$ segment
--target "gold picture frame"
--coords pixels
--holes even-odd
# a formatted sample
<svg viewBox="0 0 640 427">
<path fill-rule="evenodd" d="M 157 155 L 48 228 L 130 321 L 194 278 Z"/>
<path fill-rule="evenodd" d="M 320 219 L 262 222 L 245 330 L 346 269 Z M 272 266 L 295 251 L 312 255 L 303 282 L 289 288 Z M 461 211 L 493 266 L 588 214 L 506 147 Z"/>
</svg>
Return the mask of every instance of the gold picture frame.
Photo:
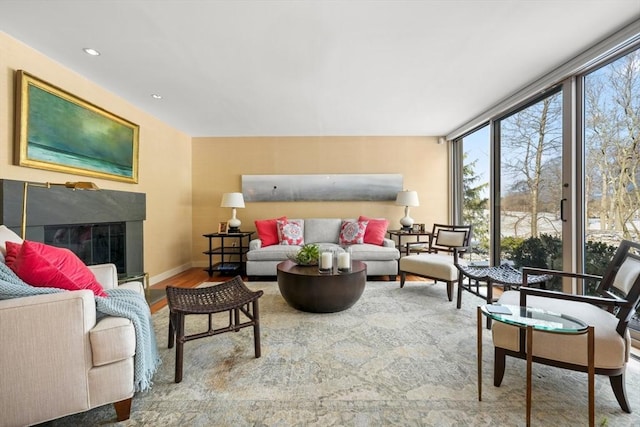
<svg viewBox="0 0 640 427">
<path fill-rule="evenodd" d="M 229 230 L 228 223 L 228 222 L 224 221 L 226 222 L 219 222 L 218 230 L 218 234 L 228 234 L 228 228 Z"/>
<path fill-rule="evenodd" d="M 14 162 L 16 165 L 133 183 L 138 183 L 139 126 L 33 76 L 19 69 L 16 73 L 16 98 Z"/>
</svg>

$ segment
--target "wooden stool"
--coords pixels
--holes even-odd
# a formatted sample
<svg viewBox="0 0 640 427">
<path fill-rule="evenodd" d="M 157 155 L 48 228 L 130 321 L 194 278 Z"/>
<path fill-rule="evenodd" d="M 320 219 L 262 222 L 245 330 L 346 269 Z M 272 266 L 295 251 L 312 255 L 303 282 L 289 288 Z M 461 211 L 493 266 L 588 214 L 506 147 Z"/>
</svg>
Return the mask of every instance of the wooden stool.
<svg viewBox="0 0 640 427">
<path fill-rule="evenodd" d="M 183 288 L 168 286 L 166 290 L 167 298 L 170 314 L 168 341 L 168 348 L 172 348 L 176 340 L 175 382 L 179 383 L 182 379 L 183 355 L 183 347 L 185 342 L 227 332 L 238 331 L 242 328 L 253 326 L 254 332 L 254 349 L 256 359 L 261 356 L 260 346 L 259 313 L 258 299 L 264 294 L 262 290 L 254 292 L 247 288 L 239 275 L 230 280 L 213 286 L 200 288 Z M 189 314 L 209 314 L 208 331 L 185 336 L 185 316 Z M 228 326 L 216 329 L 212 328 L 212 314 L 229 310 L 229 322 Z M 240 311 L 250 320 L 240 324 Z"/>
</svg>

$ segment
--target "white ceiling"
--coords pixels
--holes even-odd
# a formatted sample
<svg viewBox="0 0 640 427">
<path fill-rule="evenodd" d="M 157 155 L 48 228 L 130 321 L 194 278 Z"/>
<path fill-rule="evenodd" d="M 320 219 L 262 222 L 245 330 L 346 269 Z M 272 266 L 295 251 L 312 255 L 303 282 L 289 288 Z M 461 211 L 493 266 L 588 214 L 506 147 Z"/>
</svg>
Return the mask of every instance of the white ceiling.
<svg viewBox="0 0 640 427">
<path fill-rule="evenodd" d="M 207 136 L 444 135 L 640 16 L 640 0 L 425 0 L 421 1 L 297 0 L 283 1 L 199 0 L 0 0 L 0 30 L 104 87 L 147 112 L 191 136 Z M 102 56 L 91 57 L 82 52 L 86 46 L 99 50 Z M 151 98 L 153 92 L 163 95 L 162 101 Z"/>
</svg>

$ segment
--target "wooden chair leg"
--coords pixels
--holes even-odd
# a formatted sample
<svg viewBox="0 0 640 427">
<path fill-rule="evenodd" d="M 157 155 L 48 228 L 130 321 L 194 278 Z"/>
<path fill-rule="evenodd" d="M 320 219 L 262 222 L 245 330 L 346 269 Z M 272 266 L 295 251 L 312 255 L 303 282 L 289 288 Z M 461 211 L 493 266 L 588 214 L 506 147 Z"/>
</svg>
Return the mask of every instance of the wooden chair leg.
<svg viewBox="0 0 640 427">
<path fill-rule="evenodd" d="M 628 413 L 632 412 L 626 395 L 625 380 L 625 376 L 623 372 L 622 374 L 614 376 L 609 376 L 610 383 L 615 396 L 622 410 Z"/>
<path fill-rule="evenodd" d="M 117 417 L 117 421 L 120 422 L 130 419 L 130 413 L 132 401 L 132 397 L 118 402 L 113 403 L 116 413 Z"/>
<path fill-rule="evenodd" d="M 405 272 L 401 272 L 400 279 L 400 288 L 403 288 L 405 283 L 406 278 L 406 274 Z"/>
<path fill-rule="evenodd" d="M 463 282 L 463 277 L 461 273 L 460 276 L 458 280 L 457 297 L 457 309 L 460 309 L 461 307 L 462 298 Z"/>
<path fill-rule="evenodd" d="M 176 331 L 176 346 L 175 369 L 175 383 L 178 383 L 182 381 L 183 371 L 183 354 L 184 346 L 185 324 L 185 315 L 181 313 L 176 315 L 176 323 L 175 327 Z"/>
<path fill-rule="evenodd" d="M 506 361 L 506 355 L 503 349 L 495 348 L 494 353 L 494 384 L 495 388 L 500 386 L 504 376 Z"/>
<path fill-rule="evenodd" d="M 256 359 L 261 357 L 260 331 L 259 316 L 259 309 L 258 298 L 253 303 L 253 309 L 254 325 L 253 329 L 254 335 L 254 350 Z"/>
<path fill-rule="evenodd" d="M 453 299 L 453 282 L 451 281 L 447 281 L 447 296 L 449 301 L 452 301 Z"/>
<path fill-rule="evenodd" d="M 170 313 L 169 316 L 168 337 L 168 348 L 173 348 L 174 344 L 175 334 L 174 324 L 175 320 L 175 315 Z"/>
</svg>

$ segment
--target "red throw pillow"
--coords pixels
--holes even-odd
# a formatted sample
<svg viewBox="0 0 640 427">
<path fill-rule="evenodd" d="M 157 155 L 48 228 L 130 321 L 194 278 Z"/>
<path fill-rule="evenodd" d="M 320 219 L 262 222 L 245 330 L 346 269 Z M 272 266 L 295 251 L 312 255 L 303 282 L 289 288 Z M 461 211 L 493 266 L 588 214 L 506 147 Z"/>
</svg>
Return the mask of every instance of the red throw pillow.
<svg viewBox="0 0 640 427">
<path fill-rule="evenodd" d="M 81 260 L 70 250 L 47 245 L 38 242 L 24 241 L 13 263 L 10 267 L 24 282 L 36 287 L 51 287 L 69 290 L 75 290 L 88 289 L 93 291 L 96 296 L 107 297 L 107 295 L 93 274 Z"/>
<path fill-rule="evenodd" d="M 368 222 L 366 221 L 342 221 L 341 228 L 339 236 L 339 241 L 340 245 L 362 244 L 367 226 Z"/>
<path fill-rule="evenodd" d="M 300 221 L 292 220 L 283 220 L 277 219 L 277 226 L 280 244 L 283 245 L 300 245 L 304 245 L 303 225 Z"/>
<path fill-rule="evenodd" d="M 262 243 L 262 247 L 279 244 L 280 242 L 278 235 L 277 220 L 287 220 L 286 216 L 275 219 L 257 220 L 254 221 L 256 229 L 258 236 Z"/>
<path fill-rule="evenodd" d="M 382 245 L 386 234 L 389 223 L 387 219 L 382 218 L 380 219 L 368 218 L 364 216 L 360 216 L 358 221 L 368 221 L 364 237 L 364 243 L 367 243 L 377 245 Z"/>
<path fill-rule="evenodd" d="M 22 243 L 16 243 L 8 241 L 5 243 L 6 247 L 5 264 L 11 268 L 16 259 L 17 256 L 21 248 Z"/>
</svg>

